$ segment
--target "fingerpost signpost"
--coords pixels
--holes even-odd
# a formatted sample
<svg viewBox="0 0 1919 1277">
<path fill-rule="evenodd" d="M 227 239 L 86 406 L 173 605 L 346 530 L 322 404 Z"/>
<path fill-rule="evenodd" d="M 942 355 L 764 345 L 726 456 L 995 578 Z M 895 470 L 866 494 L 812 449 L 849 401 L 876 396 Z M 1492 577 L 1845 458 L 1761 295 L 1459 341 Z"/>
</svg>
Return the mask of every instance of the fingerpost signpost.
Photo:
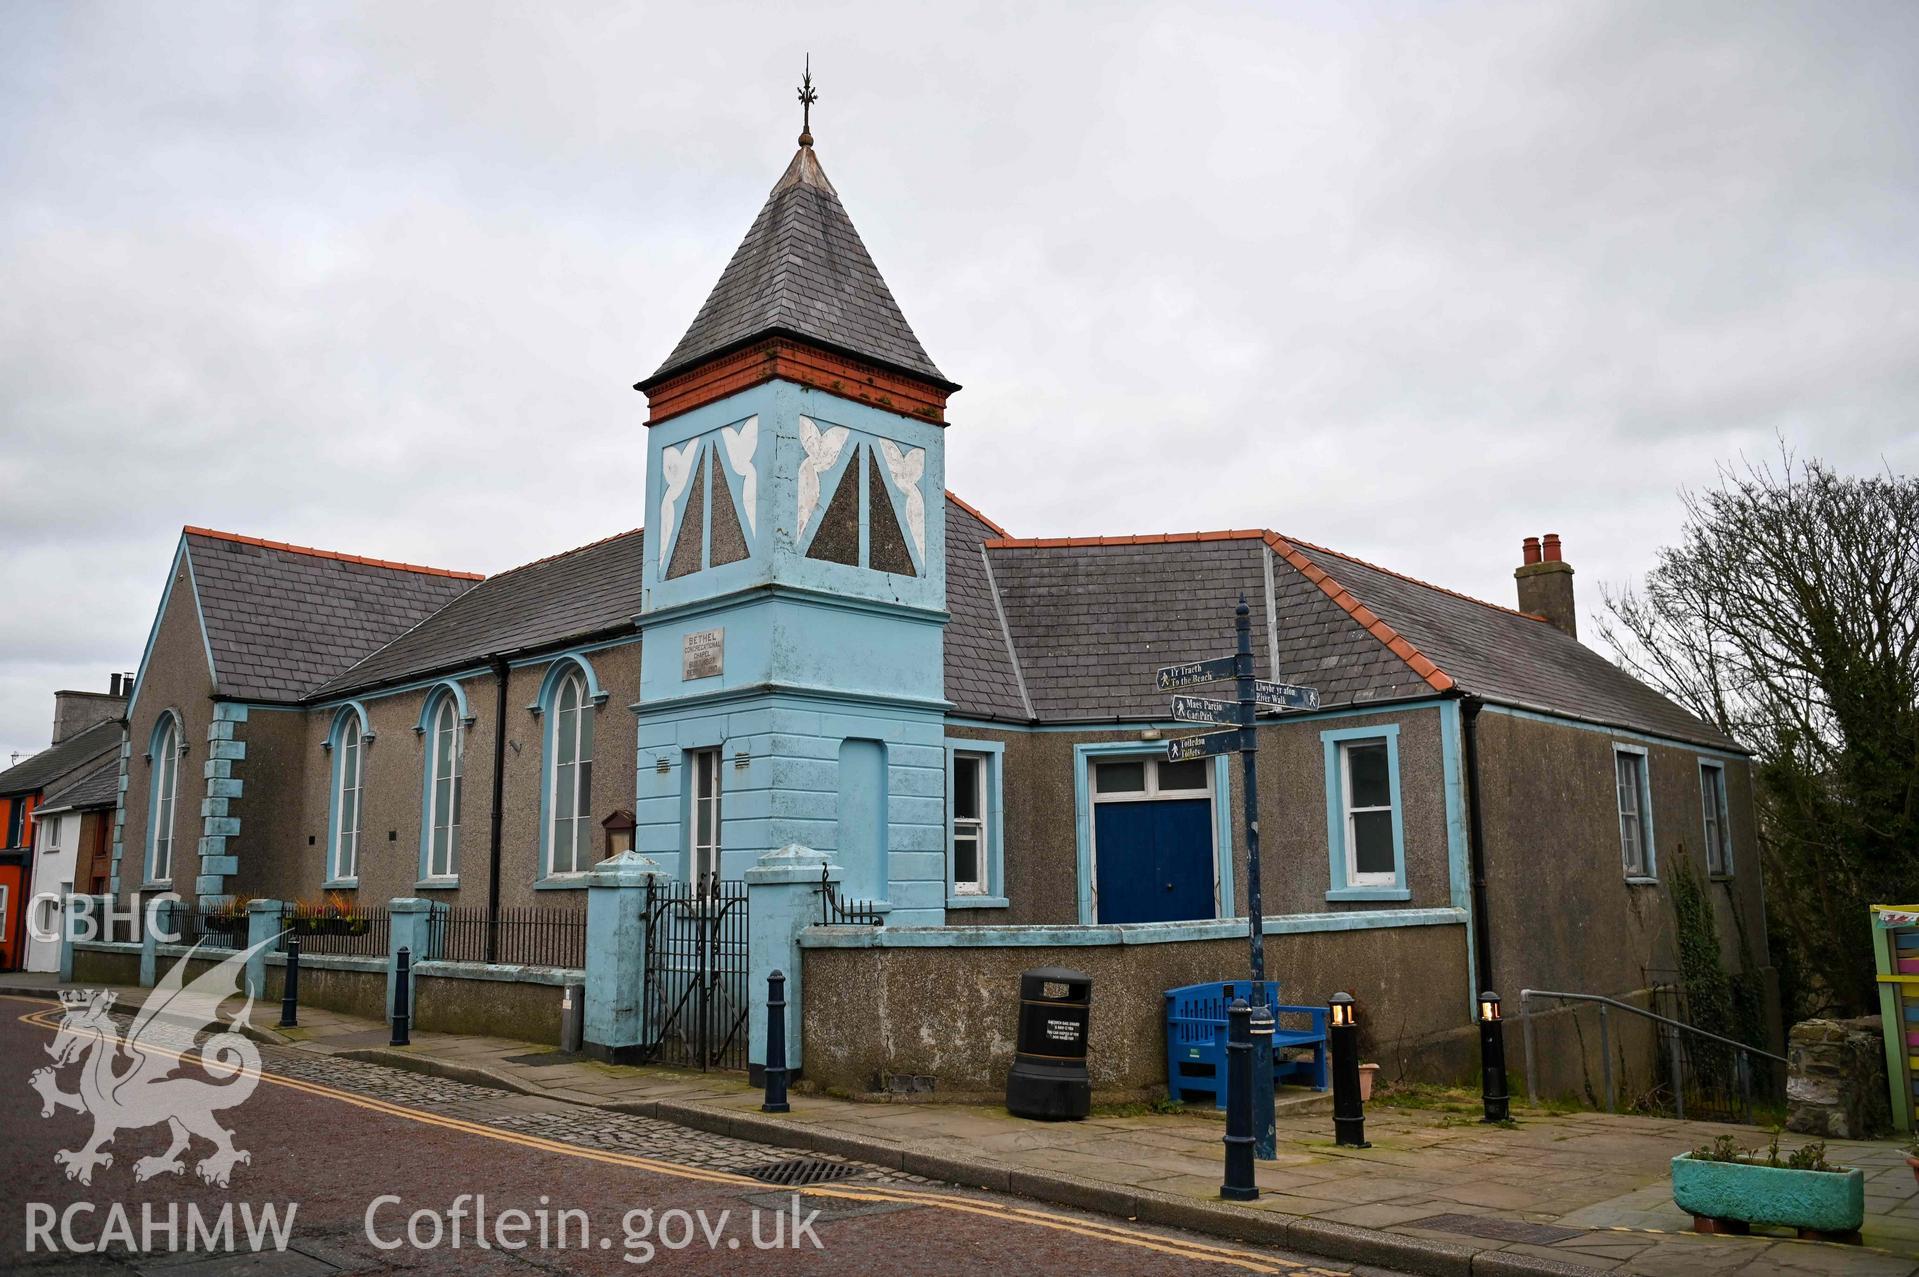
<svg viewBox="0 0 1919 1277">
<path fill-rule="evenodd" d="M 1317 710 L 1320 698 L 1316 688 L 1257 679 L 1254 675 L 1249 606 L 1242 594 L 1235 612 L 1236 652 L 1232 655 L 1159 668 L 1158 689 L 1169 692 L 1228 680 L 1235 684 L 1236 699 L 1231 701 L 1179 694 L 1172 699 L 1173 717 L 1179 721 L 1230 725 L 1229 729 L 1169 740 L 1166 757 L 1174 763 L 1237 751 L 1241 759 L 1247 905 L 1251 962 L 1253 1058 L 1252 1079 L 1255 1155 L 1268 1161 L 1276 1156 L 1272 1040 L 1275 1016 L 1267 1006 L 1256 770 L 1256 718 L 1261 710 Z"/>
</svg>

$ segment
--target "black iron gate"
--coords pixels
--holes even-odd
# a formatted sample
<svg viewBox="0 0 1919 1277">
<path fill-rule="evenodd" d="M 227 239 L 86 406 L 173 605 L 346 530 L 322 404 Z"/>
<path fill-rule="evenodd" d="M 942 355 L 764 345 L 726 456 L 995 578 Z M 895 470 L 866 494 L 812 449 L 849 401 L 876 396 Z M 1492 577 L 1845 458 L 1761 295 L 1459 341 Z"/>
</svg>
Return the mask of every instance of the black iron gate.
<svg viewBox="0 0 1919 1277">
<path fill-rule="evenodd" d="M 745 1070 L 747 1050 L 748 899 L 745 882 L 708 877 L 694 883 L 653 879 L 647 889 L 643 1045 L 647 1061 L 692 1068 Z"/>
</svg>

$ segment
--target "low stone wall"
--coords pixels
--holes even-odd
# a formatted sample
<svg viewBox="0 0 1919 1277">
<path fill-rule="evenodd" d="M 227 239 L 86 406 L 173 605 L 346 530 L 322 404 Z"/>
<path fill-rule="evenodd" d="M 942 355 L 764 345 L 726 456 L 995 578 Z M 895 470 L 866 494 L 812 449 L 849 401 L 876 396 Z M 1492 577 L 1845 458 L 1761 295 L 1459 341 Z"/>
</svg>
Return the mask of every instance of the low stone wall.
<svg viewBox="0 0 1919 1277">
<path fill-rule="evenodd" d="M 386 1019 L 386 959 L 309 955 L 302 958 L 299 977 L 298 998 L 300 1005 L 327 1009 L 384 1023 Z M 277 1006 L 284 996 L 285 960 L 283 955 L 269 954 L 266 958 L 264 1002 Z"/>
<path fill-rule="evenodd" d="M 419 1030 L 491 1036 L 552 1045 L 559 1044 L 563 984 L 584 982 L 584 972 L 552 968 L 501 967 L 434 961 L 415 968 L 414 1025 Z"/>
<path fill-rule="evenodd" d="M 80 985 L 112 985 L 131 986 L 138 985 L 140 973 L 140 955 L 138 946 L 100 946 L 84 943 L 75 943 L 73 957 L 73 983 Z"/>
<path fill-rule="evenodd" d="M 1892 1123 L 1882 1020 L 1877 1016 L 1843 1021 L 1815 1019 L 1793 1025 L 1788 1040 L 1787 1130 L 1839 1139 L 1864 1139 L 1891 1129 Z"/>
<path fill-rule="evenodd" d="M 1249 960 L 1243 936 L 1150 943 L 1106 938 L 1115 928 L 993 928 L 928 930 L 815 928 L 803 934 L 803 1074 L 812 1085 L 855 1091 L 876 1089 L 884 1075 L 933 1076 L 938 1093 L 978 1094 L 1002 1092 L 1014 1051 L 1020 972 L 1056 965 L 1084 971 L 1093 978 L 1089 1072 L 1103 1099 L 1140 1098 L 1163 1093 L 1166 1077 L 1163 992 L 1173 987 L 1242 976 Z M 1281 1003 L 1323 1006 L 1334 992 L 1345 990 L 1359 999 L 1362 1058 L 1380 1061 L 1384 1076 L 1460 1081 L 1476 1077 L 1463 926 L 1447 924 L 1267 935 L 1268 976 L 1279 981 Z"/>
</svg>

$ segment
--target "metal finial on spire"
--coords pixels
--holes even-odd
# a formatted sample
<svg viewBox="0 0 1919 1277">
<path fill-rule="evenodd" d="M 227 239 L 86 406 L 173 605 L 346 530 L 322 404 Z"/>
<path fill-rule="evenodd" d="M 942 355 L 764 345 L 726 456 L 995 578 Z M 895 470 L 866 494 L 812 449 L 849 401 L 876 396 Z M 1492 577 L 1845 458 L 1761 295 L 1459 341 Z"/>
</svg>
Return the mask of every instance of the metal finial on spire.
<svg viewBox="0 0 1919 1277">
<path fill-rule="evenodd" d="M 813 89 L 810 73 L 810 51 L 806 57 L 805 69 L 802 84 L 798 93 L 798 98 L 803 108 L 803 128 L 798 140 L 800 146 L 810 148 L 813 144 L 813 138 L 810 131 L 810 107 L 818 98 L 817 92 Z"/>
</svg>

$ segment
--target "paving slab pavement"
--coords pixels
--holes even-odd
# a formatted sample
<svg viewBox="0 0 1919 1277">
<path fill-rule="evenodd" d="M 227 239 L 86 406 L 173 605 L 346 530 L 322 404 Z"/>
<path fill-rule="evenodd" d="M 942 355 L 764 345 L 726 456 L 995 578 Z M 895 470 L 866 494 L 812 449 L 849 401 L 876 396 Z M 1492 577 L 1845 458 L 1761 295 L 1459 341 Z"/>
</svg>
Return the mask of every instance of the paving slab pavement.
<svg viewBox="0 0 1919 1277">
<path fill-rule="evenodd" d="M 1754 1128 L 1595 1113 L 1551 1114 L 1516 1105 L 1513 1129 L 1491 1127 L 1447 1113 L 1374 1104 L 1366 1116 L 1371 1149 L 1338 1148 L 1324 1113 L 1290 1113 L 1278 1122 L 1280 1158 L 1257 1166 L 1261 1200 L 1238 1206 L 1217 1199 L 1223 1125 L 1211 1114 L 1114 1111 L 1081 1123 L 1034 1123 L 993 1108 L 927 1101 L 867 1102 L 798 1091 L 788 1115 L 760 1114 L 760 1095 L 738 1075 L 608 1065 L 509 1040 L 416 1031 L 408 1048 L 389 1048 L 385 1028 L 364 1020 L 303 1006 L 300 1026 L 283 1037 L 303 1050 L 363 1058 L 554 1100 L 635 1112 L 741 1138 L 852 1155 L 954 1182 L 989 1185 L 1068 1204 L 1254 1240 L 1279 1241 L 1339 1258 L 1434 1273 L 1611 1272 L 1659 1277 L 1776 1273 L 1919 1277 L 1919 1195 L 1899 1144 L 1828 1140 L 1830 1159 L 1869 1172 L 1866 1246 L 1842 1246 L 1775 1235 L 1700 1237 L 1669 1197 L 1670 1156 L 1730 1131 L 1748 1146 L 1765 1142 Z M 8 977 L 0 990 L 52 996 L 58 985 L 47 979 Z M 144 990 L 122 989 L 122 1005 L 140 1000 Z"/>
</svg>

